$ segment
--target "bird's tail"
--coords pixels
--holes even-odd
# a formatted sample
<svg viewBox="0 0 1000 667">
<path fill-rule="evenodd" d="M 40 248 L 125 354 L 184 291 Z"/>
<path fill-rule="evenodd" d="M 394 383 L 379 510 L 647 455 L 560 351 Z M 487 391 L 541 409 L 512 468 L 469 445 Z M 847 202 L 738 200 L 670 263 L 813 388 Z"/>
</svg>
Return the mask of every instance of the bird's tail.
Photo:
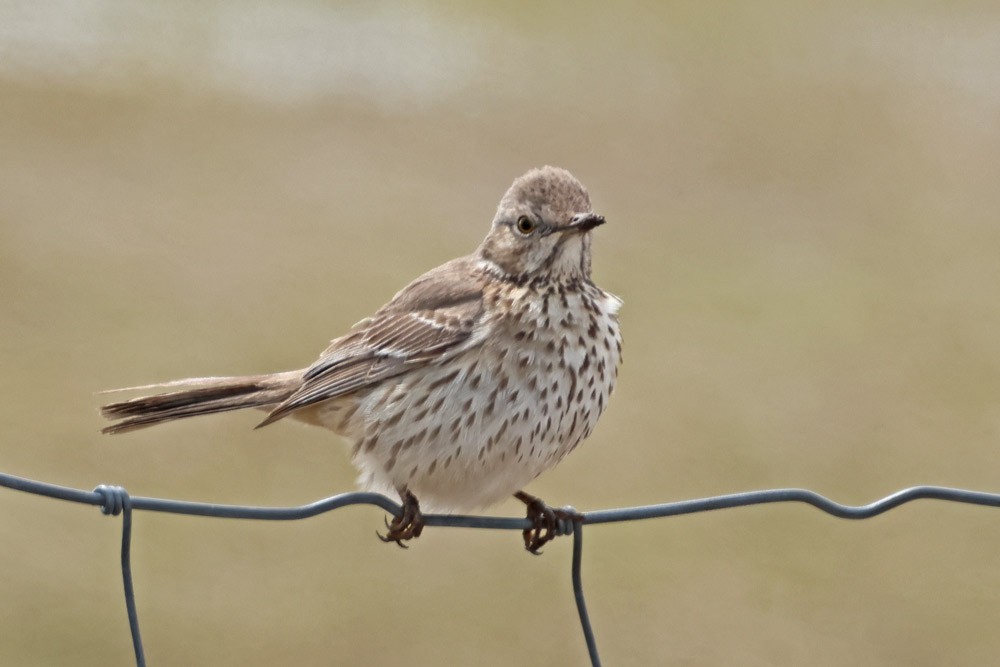
<svg viewBox="0 0 1000 667">
<path fill-rule="evenodd" d="M 101 413 L 106 419 L 119 421 L 102 429 L 103 434 L 122 433 L 173 420 L 240 409 L 275 405 L 287 398 L 301 385 L 302 371 L 252 376 L 194 378 L 164 383 L 134 387 L 110 391 L 154 390 L 159 389 L 169 391 L 109 404 L 101 407 Z"/>
</svg>

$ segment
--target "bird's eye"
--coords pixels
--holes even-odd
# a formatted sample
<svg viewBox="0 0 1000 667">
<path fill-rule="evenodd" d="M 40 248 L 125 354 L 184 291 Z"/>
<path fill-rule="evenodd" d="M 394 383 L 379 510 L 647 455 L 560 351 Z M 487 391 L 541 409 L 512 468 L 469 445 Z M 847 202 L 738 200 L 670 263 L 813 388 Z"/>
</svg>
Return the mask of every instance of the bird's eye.
<svg viewBox="0 0 1000 667">
<path fill-rule="evenodd" d="M 521 215 L 516 222 L 516 227 L 519 232 L 524 235 L 527 235 L 531 233 L 535 230 L 536 226 L 535 222 L 528 217 Z"/>
</svg>

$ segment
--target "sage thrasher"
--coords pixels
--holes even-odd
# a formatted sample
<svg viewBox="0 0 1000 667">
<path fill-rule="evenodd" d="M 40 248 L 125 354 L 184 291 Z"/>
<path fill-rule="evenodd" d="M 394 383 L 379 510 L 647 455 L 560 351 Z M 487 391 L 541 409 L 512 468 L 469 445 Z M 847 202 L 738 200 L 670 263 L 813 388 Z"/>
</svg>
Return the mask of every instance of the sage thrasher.
<svg viewBox="0 0 1000 667">
<path fill-rule="evenodd" d="M 331 430 L 349 440 L 362 487 L 378 491 L 396 490 L 403 501 L 403 510 L 389 525 L 384 540 L 399 543 L 418 536 L 424 524 L 420 506 L 445 511 L 466 511 L 490 505 L 512 494 L 526 503 L 533 528 L 524 532 L 526 548 L 534 553 L 556 534 L 559 520 L 580 520 L 571 509 L 554 510 L 520 489 L 571 452 L 594 428 L 612 393 L 621 356 L 621 337 L 617 313 L 622 302 L 591 281 L 591 231 L 606 221 L 592 211 L 587 189 L 565 169 L 544 166 L 517 178 L 500 202 L 489 233 L 474 254 L 449 261 L 411 282 L 385 305 L 337 339 L 308 368 L 266 375 L 198 378 L 132 388 L 168 391 L 103 406 L 102 415 L 117 422 L 103 429 L 107 433 L 120 433 L 175 419 L 252 407 L 270 410 L 261 427 L 287 416 Z"/>
</svg>

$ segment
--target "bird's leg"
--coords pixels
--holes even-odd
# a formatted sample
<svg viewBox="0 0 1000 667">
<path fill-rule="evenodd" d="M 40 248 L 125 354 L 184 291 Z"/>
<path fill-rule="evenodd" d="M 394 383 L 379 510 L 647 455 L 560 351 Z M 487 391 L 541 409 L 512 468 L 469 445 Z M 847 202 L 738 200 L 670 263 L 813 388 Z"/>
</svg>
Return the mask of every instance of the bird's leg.
<svg viewBox="0 0 1000 667">
<path fill-rule="evenodd" d="M 540 499 L 524 492 L 520 491 L 513 496 L 527 505 L 527 518 L 533 523 L 532 527 L 524 530 L 523 535 L 526 550 L 535 555 L 541 555 L 540 548 L 555 537 L 572 532 L 564 530 L 565 522 L 579 523 L 584 521 L 584 516 L 571 507 L 553 509 Z"/>
<path fill-rule="evenodd" d="M 399 491 L 402 502 L 402 508 L 401 513 L 386 524 L 388 531 L 385 536 L 376 533 L 383 542 L 394 542 L 402 548 L 407 548 L 403 542 L 418 537 L 422 532 L 424 525 L 423 515 L 420 509 L 418 500 L 414 494 L 404 487 Z"/>
</svg>

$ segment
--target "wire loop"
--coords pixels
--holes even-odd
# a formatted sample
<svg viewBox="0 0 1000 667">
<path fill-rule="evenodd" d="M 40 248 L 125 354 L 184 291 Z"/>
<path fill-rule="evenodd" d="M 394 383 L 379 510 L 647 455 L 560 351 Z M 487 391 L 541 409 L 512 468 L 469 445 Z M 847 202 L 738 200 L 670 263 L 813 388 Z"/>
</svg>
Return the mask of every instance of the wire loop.
<svg viewBox="0 0 1000 667">
<path fill-rule="evenodd" d="M 129 500 L 129 496 L 127 491 L 123 487 L 110 485 L 98 485 L 93 492 L 100 494 L 104 500 L 100 506 L 101 512 L 106 515 L 117 516 L 122 512 Z"/>
</svg>

